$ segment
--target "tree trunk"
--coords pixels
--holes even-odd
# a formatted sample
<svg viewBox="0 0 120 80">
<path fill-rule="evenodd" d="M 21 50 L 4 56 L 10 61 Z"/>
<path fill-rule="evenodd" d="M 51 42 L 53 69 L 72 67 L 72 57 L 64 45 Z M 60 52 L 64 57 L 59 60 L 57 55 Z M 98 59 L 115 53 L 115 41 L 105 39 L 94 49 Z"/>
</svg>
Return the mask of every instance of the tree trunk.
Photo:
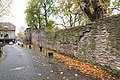
<svg viewBox="0 0 120 80">
<path fill-rule="evenodd" d="M 48 25 L 47 14 L 46 3 L 44 3 L 44 7 L 45 15 L 43 16 L 45 16 L 46 28 Z"/>
<path fill-rule="evenodd" d="M 101 17 L 104 13 L 103 14 L 103 10 L 99 4 L 99 0 L 97 0 L 91 1 L 91 4 L 89 0 L 84 0 L 85 5 L 84 10 L 84 11 L 87 15 L 91 21 L 95 21 L 97 19 L 101 18 Z M 91 5 L 92 7 L 94 12 L 92 13 L 91 14 L 90 7 Z"/>
</svg>

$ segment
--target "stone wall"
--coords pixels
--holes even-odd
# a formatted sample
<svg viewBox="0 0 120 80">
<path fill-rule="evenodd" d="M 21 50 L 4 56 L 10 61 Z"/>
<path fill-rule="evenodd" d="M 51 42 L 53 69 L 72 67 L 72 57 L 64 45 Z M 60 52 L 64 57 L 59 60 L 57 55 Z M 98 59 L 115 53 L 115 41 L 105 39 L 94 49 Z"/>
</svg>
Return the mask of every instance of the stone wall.
<svg viewBox="0 0 120 80">
<path fill-rule="evenodd" d="M 102 65 L 110 66 L 111 67 L 116 67 L 119 71 L 120 69 L 120 15 L 116 15 L 118 16 L 114 16 L 98 20 L 95 22 L 91 24 L 85 26 L 75 27 L 70 29 L 62 30 L 59 31 L 53 34 L 44 32 L 43 30 L 39 30 L 33 33 L 32 34 L 32 41 L 33 43 L 48 49 L 53 50 L 54 50 L 63 54 L 67 54 L 68 55 L 73 56 L 81 60 L 86 61 L 93 63 L 98 63 Z"/>
<path fill-rule="evenodd" d="M 31 34 L 34 32 L 36 32 L 36 29 L 32 28 L 26 28 L 26 30 L 24 32 L 25 38 L 24 39 L 24 43 L 27 44 L 31 44 L 32 43 L 31 38 L 32 38 Z"/>
</svg>

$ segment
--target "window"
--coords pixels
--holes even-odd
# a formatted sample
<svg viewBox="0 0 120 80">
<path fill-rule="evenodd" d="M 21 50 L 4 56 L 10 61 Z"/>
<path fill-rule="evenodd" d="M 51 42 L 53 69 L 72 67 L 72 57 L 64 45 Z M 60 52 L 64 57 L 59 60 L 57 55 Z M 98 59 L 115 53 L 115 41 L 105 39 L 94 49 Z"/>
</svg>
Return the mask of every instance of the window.
<svg viewBox="0 0 120 80">
<path fill-rule="evenodd" d="M 4 37 L 8 37 L 8 34 L 5 34 Z"/>
<path fill-rule="evenodd" d="M 0 34 L 0 37 L 3 37 L 3 34 Z"/>
</svg>

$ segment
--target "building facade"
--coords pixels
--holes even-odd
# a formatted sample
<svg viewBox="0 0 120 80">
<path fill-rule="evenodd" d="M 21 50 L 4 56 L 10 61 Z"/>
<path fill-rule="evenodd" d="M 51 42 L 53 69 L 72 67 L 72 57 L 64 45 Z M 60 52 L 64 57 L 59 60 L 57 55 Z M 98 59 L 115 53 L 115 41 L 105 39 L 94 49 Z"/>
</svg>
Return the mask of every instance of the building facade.
<svg viewBox="0 0 120 80">
<path fill-rule="evenodd" d="M 4 43 L 8 43 L 11 42 L 15 43 L 15 39 L 16 39 L 15 35 L 15 31 L 16 27 L 11 23 L 4 22 L 0 22 L 0 42 Z"/>
</svg>

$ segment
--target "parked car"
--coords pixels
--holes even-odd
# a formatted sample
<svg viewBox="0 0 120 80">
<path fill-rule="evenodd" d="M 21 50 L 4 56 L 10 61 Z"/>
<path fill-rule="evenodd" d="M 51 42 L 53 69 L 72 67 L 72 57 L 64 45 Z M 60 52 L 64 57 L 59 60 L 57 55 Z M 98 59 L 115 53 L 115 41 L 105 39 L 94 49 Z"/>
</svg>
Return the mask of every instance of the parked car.
<svg viewBox="0 0 120 80">
<path fill-rule="evenodd" d="M 13 43 L 14 42 L 10 41 L 9 44 L 12 45 Z"/>
</svg>

